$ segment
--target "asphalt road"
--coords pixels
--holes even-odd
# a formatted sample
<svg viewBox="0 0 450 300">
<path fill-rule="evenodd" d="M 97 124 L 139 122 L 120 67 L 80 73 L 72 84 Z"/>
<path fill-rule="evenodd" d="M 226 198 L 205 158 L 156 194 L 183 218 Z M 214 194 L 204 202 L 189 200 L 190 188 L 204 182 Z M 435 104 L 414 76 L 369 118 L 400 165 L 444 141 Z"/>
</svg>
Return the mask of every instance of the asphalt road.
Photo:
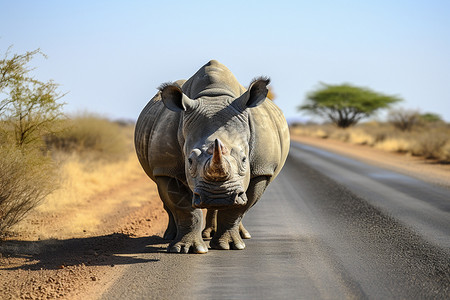
<svg viewBox="0 0 450 300">
<path fill-rule="evenodd" d="M 252 240 L 246 240 L 247 249 L 240 251 L 224 251 L 212 250 L 206 255 L 166 254 L 164 241 L 154 237 L 148 239 L 148 244 L 133 255 L 145 262 L 130 265 L 123 275 L 103 297 L 109 299 L 361 299 L 450 299 L 450 190 L 425 183 L 415 179 L 301 144 L 293 143 L 289 157 L 283 170 L 275 182 L 271 184 L 261 200 L 246 216 L 244 223 L 253 236 Z"/>
</svg>

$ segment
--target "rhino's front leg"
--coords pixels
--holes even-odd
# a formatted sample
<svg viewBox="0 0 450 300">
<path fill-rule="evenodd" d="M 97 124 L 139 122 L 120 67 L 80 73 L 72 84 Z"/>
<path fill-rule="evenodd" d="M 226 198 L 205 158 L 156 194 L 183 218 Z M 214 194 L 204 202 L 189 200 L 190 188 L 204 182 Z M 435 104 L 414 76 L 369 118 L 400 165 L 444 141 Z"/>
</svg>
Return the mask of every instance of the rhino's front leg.
<svg viewBox="0 0 450 300">
<path fill-rule="evenodd" d="M 204 253 L 208 252 L 208 248 L 203 240 L 201 235 L 203 216 L 201 210 L 192 208 L 192 191 L 177 179 L 169 177 L 158 177 L 156 180 L 159 194 L 166 207 L 169 209 L 173 216 L 176 226 L 176 236 L 170 244 L 168 248 L 168 252 L 189 253 L 187 252 Z"/>
<path fill-rule="evenodd" d="M 248 232 L 243 226 L 241 221 L 246 211 L 255 204 L 262 196 L 269 182 L 269 178 L 265 176 L 260 176 L 251 180 L 246 193 L 248 201 L 246 205 L 243 207 L 228 209 L 219 211 L 217 217 L 217 231 L 210 243 L 211 248 L 220 249 L 230 249 L 230 244 L 232 249 L 240 250 L 245 248 L 245 244 L 241 238 L 247 238 L 243 235 L 247 234 L 250 239 L 250 235 Z"/>
</svg>

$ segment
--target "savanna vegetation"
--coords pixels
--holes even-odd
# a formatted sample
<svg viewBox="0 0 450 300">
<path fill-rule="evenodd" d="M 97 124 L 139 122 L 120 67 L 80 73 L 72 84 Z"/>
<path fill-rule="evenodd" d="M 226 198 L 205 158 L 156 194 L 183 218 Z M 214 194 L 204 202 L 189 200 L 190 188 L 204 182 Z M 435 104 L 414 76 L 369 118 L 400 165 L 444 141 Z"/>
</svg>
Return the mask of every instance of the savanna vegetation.
<svg viewBox="0 0 450 300">
<path fill-rule="evenodd" d="M 335 139 L 356 144 L 361 144 L 393 152 L 399 152 L 434 160 L 443 163 L 450 163 L 450 125 L 443 122 L 439 115 L 434 113 L 421 113 L 417 110 L 398 108 L 393 109 L 392 105 L 404 100 L 398 96 L 388 95 L 365 88 L 355 86 L 348 84 L 334 85 L 322 84 L 319 88 L 307 94 L 303 104 L 299 106 L 298 110 L 320 118 L 326 120 L 323 124 L 313 123 L 291 125 L 292 134 L 318 137 L 324 139 Z M 362 123 L 360 121 L 371 116 L 380 111 L 389 109 L 387 121 L 383 122 L 374 121 Z"/>
<path fill-rule="evenodd" d="M 23 219 L 29 212 L 45 201 L 47 209 L 59 209 L 70 202 L 82 201 L 91 194 L 108 188 L 124 178 L 131 169 L 135 170 L 139 168 L 134 157 L 132 142 L 133 124 L 114 123 L 98 115 L 83 113 L 68 117 L 62 114 L 63 103 L 59 100 L 64 96 L 59 90 L 59 86 L 51 80 L 47 81 L 37 80 L 32 74 L 33 69 L 29 66 L 32 59 L 38 55 L 44 56 L 39 49 L 21 54 L 12 54 L 10 47 L 0 61 L 0 237 L 14 225 Z"/>
<path fill-rule="evenodd" d="M 408 154 L 434 160 L 441 163 L 450 163 L 450 125 L 442 121 L 429 121 L 419 116 L 407 120 L 411 120 L 411 124 L 405 125 L 391 115 L 390 119 L 385 122 L 380 122 L 374 121 L 362 123 L 349 128 L 343 129 L 338 127 L 331 123 L 317 124 L 296 124 L 291 126 L 291 130 L 292 134 L 316 137 L 324 139 L 334 139 L 355 144 L 365 145 L 388 151 Z"/>
</svg>

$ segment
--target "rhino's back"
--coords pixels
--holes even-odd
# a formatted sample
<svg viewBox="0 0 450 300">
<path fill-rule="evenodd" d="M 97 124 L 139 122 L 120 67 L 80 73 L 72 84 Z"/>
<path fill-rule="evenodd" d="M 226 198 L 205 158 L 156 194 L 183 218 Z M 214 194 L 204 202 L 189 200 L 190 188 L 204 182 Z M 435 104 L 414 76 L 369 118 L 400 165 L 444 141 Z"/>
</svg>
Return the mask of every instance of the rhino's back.
<svg viewBox="0 0 450 300">
<path fill-rule="evenodd" d="M 180 119 L 180 114 L 166 109 L 161 99 L 159 91 L 149 102 L 142 111 L 137 121 L 135 129 L 135 147 L 138 158 L 143 168 L 149 177 L 155 180 L 155 176 L 169 176 L 178 178 L 185 182 L 183 156 L 177 138 Z"/>
<path fill-rule="evenodd" d="M 196 99 L 203 96 L 216 96 L 227 95 L 234 98 L 239 96 L 247 90 L 240 84 L 232 73 L 226 66 L 215 60 L 212 60 L 203 66 L 183 84 L 183 92 L 192 99 Z"/>
<path fill-rule="evenodd" d="M 271 181 L 278 175 L 286 160 L 289 151 L 290 139 L 288 126 L 282 111 L 271 100 L 267 99 L 262 105 L 250 109 L 250 114 L 249 118 L 251 134 L 250 149 L 250 161 L 252 177 L 263 176 L 269 176 Z"/>
</svg>

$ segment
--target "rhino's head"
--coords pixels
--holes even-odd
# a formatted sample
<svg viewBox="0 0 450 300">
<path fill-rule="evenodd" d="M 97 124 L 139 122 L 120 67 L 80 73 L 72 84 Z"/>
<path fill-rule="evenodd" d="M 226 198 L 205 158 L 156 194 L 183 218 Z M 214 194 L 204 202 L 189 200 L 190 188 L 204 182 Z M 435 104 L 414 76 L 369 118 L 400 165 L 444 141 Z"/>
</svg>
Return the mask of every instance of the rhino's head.
<svg viewBox="0 0 450 300">
<path fill-rule="evenodd" d="M 192 100 L 175 84 L 164 85 L 161 89 L 162 100 L 168 109 L 182 113 L 182 120 L 178 138 L 183 150 L 185 165 L 186 178 L 193 195 L 192 206 L 198 208 L 206 208 L 223 209 L 235 206 L 242 206 L 247 204 L 246 191 L 250 181 L 250 152 L 252 141 L 248 113 L 248 108 L 254 107 L 263 103 L 266 98 L 269 79 L 262 78 L 253 81 L 247 91 L 237 98 L 230 93 L 205 92 L 204 95 Z"/>
</svg>

